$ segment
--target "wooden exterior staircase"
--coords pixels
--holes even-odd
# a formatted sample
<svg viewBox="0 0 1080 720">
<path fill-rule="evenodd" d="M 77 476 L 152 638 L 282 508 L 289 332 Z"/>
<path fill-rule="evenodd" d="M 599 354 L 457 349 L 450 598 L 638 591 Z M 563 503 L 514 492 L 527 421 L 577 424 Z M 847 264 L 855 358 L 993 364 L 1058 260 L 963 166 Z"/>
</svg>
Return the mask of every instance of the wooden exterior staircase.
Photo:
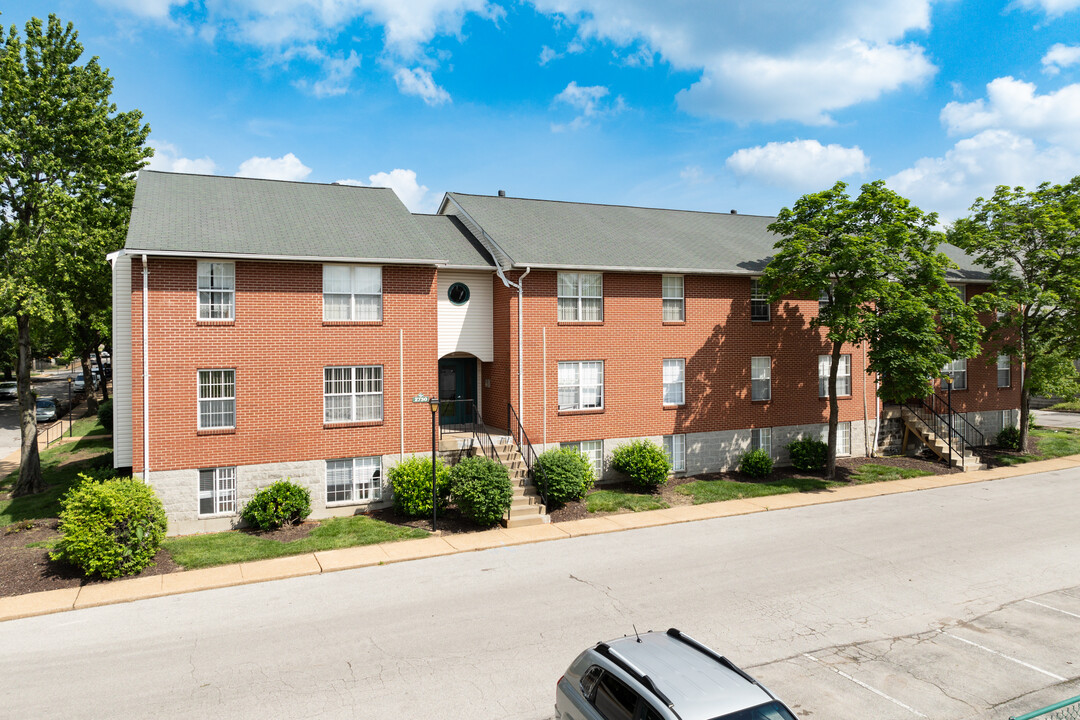
<svg viewBox="0 0 1080 720">
<path fill-rule="evenodd" d="M 902 452 L 906 453 L 911 434 L 918 438 L 945 463 L 952 467 L 961 467 L 965 473 L 986 468 L 973 453 L 971 449 L 974 445 L 984 443 L 982 434 L 963 418 L 949 413 L 944 415 L 938 410 L 936 401 L 919 401 L 901 406 L 901 417 L 905 427 L 902 448 Z M 950 425 L 949 417 L 954 418 Z"/>
</svg>

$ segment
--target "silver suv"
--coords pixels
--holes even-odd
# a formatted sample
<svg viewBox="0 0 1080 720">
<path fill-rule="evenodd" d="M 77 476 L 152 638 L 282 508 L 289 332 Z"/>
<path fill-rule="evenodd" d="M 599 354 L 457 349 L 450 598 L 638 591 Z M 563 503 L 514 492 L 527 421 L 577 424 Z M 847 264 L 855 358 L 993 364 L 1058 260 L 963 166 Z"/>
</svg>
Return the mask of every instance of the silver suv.
<svg viewBox="0 0 1080 720">
<path fill-rule="evenodd" d="M 666 633 L 652 632 L 600 643 L 580 654 L 557 684 L 555 711 L 559 720 L 796 720 L 795 715 L 763 686 L 726 658 L 672 627 Z"/>
</svg>

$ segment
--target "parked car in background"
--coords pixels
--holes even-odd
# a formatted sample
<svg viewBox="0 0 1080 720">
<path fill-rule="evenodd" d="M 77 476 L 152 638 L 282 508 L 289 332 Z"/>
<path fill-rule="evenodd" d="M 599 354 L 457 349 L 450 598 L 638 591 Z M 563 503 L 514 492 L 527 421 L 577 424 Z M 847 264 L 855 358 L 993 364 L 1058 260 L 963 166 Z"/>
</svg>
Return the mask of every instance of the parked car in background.
<svg viewBox="0 0 1080 720">
<path fill-rule="evenodd" d="M 86 388 L 86 385 L 83 373 L 78 373 L 72 383 L 72 390 L 75 392 L 85 392 Z"/>
<path fill-rule="evenodd" d="M 8 399 L 17 397 L 17 383 L 12 381 L 13 382 L 0 382 L 0 398 Z"/>
<path fill-rule="evenodd" d="M 58 419 L 60 411 L 58 403 L 53 398 L 39 397 L 36 402 L 36 419 L 38 423 L 54 421 Z"/>
<path fill-rule="evenodd" d="M 794 713 L 763 686 L 726 658 L 672 627 L 665 633 L 651 632 L 599 643 L 578 656 L 557 684 L 555 710 L 559 720 L 796 720 Z"/>
</svg>

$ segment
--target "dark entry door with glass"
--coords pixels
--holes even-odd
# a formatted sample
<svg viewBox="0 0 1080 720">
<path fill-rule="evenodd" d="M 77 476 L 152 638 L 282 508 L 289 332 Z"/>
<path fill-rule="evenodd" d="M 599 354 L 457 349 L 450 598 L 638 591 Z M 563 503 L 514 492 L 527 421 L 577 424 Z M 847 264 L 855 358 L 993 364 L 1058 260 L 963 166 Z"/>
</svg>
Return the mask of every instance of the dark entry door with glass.
<svg viewBox="0 0 1080 720">
<path fill-rule="evenodd" d="M 476 398 L 476 358 L 446 358 L 439 361 L 440 425 L 457 425 L 473 422 L 473 402 Z"/>
</svg>

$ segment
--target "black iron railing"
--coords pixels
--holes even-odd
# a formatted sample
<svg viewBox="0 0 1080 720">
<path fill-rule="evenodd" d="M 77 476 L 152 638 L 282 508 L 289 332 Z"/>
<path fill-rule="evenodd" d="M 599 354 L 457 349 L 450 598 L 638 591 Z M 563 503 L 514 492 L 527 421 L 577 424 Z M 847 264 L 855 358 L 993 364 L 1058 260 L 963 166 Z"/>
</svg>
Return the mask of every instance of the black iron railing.
<svg viewBox="0 0 1080 720">
<path fill-rule="evenodd" d="M 535 473 L 537 455 L 525 431 L 518 415 L 512 404 L 508 403 L 507 408 L 507 429 L 512 439 L 517 445 L 526 467 L 526 476 L 536 484 L 542 500 L 546 504 L 547 500 L 543 493 L 540 482 L 536 482 Z"/>
<path fill-rule="evenodd" d="M 950 466 L 953 454 L 957 457 L 962 468 L 965 464 L 965 458 L 970 448 L 985 445 L 984 435 L 962 415 L 954 413 L 948 400 L 934 394 L 926 398 L 909 401 L 905 405 L 927 428 L 931 432 L 946 444 L 950 456 L 942 460 Z"/>
<path fill-rule="evenodd" d="M 480 414 L 475 400 L 439 400 L 439 414 L 440 438 L 450 434 L 467 434 L 478 449 L 487 457 L 497 462 L 501 462 L 489 431 Z"/>
</svg>

